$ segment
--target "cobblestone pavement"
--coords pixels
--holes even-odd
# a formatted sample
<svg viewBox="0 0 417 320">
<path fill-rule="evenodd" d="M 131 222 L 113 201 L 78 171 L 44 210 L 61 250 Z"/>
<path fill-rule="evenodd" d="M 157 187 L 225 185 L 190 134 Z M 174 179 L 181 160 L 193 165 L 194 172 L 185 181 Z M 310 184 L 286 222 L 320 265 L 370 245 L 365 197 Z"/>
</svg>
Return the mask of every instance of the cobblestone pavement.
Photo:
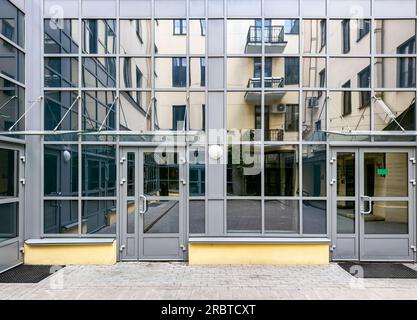
<svg viewBox="0 0 417 320">
<path fill-rule="evenodd" d="M 165 299 L 323 299 L 417 299 L 417 279 L 358 279 L 351 276 L 336 264 L 332 263 L 326 266 L 244 266 L 240 265 L 216 266 L 190 266 L 185 263 L 119 263 L 113 266 L 69 266 L 37 284 L 0 284 L 0 299 Z M 417 270 L 417 265 L 408 265 L 413 268 Z"/>
</svg>

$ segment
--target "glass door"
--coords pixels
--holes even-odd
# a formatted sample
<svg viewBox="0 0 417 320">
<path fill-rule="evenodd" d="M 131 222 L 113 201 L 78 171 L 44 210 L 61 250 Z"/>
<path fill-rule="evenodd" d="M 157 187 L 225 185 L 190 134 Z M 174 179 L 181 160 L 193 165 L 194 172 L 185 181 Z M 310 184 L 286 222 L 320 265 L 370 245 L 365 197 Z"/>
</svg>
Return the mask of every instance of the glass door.
<svg viewBox="0 0 417 320">
<path fill-rule="evenodd" d="M 414 190 L 412 182 L 414 171 L 412 160 L 414 156 L 410 150 L 404 149 L 381 150 L 367 149 L 360 149 L 360 198 L 359 210 L 360 214 L 360 260 L 414 260 L 413 252 L 414 218 L 415 213 L 414 206 Z"/>
<path fill-rule="evenodd" d="M 23 149 L 19 147 L 12 147 L 4 145 L 0 145 L 0 273 L 22 263 L 23 259 L 20 248 L 23 247 L 23 210 L 24 166 Z"/>
<path fill-rule="evenodd" d="M 333 224 L 332 239 L 332 260 L 392 261 L 413 261 L 414 257 L 414 218 L 415 214 L 414 193 L 414 154 L 413 150 L 399 148 L 378 150 L 370 148 L 338 148 L 333 150 L 331 161 L 332 177 L 330 182 L 332 189 L 332 199 Z"/>
<path fill-rule="evenodd" d="M 121 207 L 121 260 L 185 260 L 186 245 L 185 230 L 185 210 L 184 199 L 186 187 L 185 166 L 185 152 L 181 149 L 159 151 L 152 148 L 130 148 L 123 149 L 121 158 L 122 168 L 121 172 L 122 178 L 121 182 L 122 188 Z"/>
</svg>

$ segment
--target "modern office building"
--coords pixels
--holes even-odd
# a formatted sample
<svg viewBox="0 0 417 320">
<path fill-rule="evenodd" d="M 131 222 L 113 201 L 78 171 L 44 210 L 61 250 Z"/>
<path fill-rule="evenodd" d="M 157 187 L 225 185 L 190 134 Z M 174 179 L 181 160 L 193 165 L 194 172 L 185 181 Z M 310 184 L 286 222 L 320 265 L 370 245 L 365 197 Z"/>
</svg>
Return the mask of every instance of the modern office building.
<svg viewBox="0 0 417 320">
<path fill-rule="evenodd" d="M 121 261 L 176 260 L 197 264 L 265 263 L 276 264 L 321 264 L 339 260 L 370 261 L 416 261 L 416 58 L 417 1 L 411 0 L 0 0 L 0 272 L 20 263 L 35 264 L 109 264 Z"/>
</svg>

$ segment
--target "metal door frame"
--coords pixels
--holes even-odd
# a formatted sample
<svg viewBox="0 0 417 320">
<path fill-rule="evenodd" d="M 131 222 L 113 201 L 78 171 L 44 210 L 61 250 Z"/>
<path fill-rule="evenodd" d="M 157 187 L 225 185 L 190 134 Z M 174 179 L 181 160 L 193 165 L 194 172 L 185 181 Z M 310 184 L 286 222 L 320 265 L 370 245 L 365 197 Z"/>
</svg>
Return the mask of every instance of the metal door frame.
<svg viewBox="0 0 417 320">
<path fill-rule="evenodd" d="M 143 229 L 143 214 L 139 212 L 145 209 L 143 196 L 144 180 L 144 153 L 149 152 L 153 152 L 159 148 L 157 147 L 146 146 L 142 147 L 134 146 L 120 147 L 120 197 L 119 212 L 121 213 L 119 218 L 120 226 L 120 261 L 150 261 L 154 260 L 163 261 L 182 261 L 188 259 L 187 246 L 187 198 L 187 193 L 188 183 L 186 165 L 186 148 L 181 146 L 170 148 L 166 151 L 178 153 L 179 179 L 184 179 L 185 185 L 179 182 L 179 194 L 178 198 L 179 204 L 179 234 L 144 234 Z M 158 256 L 146 257 L 144 253 L 144 240 L 147 238 L 165 238 L 168 237 L 178 237 L 181 245 L 184 249 L 179 251 L 179 257 L 174 257 Z M 134 172 L 135 182 L 135 196 L 127 196 L 127 185 L 128 153 L 135 153 L 135 168 Z M 127 224 L 128 210 L 127 205 L 128 201 L 134 201 L 134 216 L 135 234 L 127 234 Z M 134 252 L 127 252 L 130 243 L 131 247 L 134 242 Z M 162 197 L 146 197 L 150 200 Z M 170 200 L 164 197 L 160 200 Z"/>
<path fill-rule="evenodd" d="M 16 253 L 16 259 L 11 258 L 12 261 L 2 266 L 2 261 L 0 261 L 0 273 L 8 270 L 23 263 L 23 256 L 24 232 L 25 206 L 24 208 L 25 190 L 25 151 L 24 146 L 4 143 L 0 142 L 0 149 L 4 149 L 18 151 L 16 160 L 15 158 L 15 163 L 18 169 L 18 174 L 16 178 L 16 186 L 18 189 L 18 195 L 14 198 L 1 199 L 0 204 L 13 203 L 18 203 L 18 237 L 17 237 L 0 242 L 0 257 L 2 256 L 1 251 L 3 251 L 6 257 L 9 253 L 5 250 L 10 250 L 10 254 Z M 16 247 L 16 250 L 12 247 Z"/>
<path fill-rule="evenodd" d="M 411 147 L 389 147 L 379 148 L 363 146 L 365 147 L 331 147 L 330 171 L 331 175 L 330 180 L 331 189 L 330 196 L 331 204 L 330 206 L 332 214 L 331 216 L 332 260 L 373 261 L 415 261 L 416 257 L 416 209 L 416 190 L 415 185 L 413 188 L 413 182 L 416 178 L 415 159 L 415 149 Z M 394 197 L 377 197 L 377 201 L 383 201 L 387 200 L 398 201 L 408 201 L 409 207 L 409 231 L 408 235 L 376 235 L 366 236 L 364 232 L 364 217 L 360 212 L 360 207 L 364 204 L 360 196 L 363 196 L 365 183 L 364 174 L 364 153 L 408 153 L 408 196 L 408 200 L 398 199 Z M 383 259 L 364 256 L 364 247 L 365 237 L 370 238 L 396 238 L 403 237 L 409 239 L 409 255 L 403 259 L 388 256 Z M 351 197 L 337 197 L 337 154 L 342 152 L 355 153 L 355 195 Z M 344 198 L 348 201 L 355 201 L 355 234 L 337 235 L 337 198 Z M 336 251 L 336 243 L 338 238 L 345 239 L 354 239 L 355 243 L 355 252 L 354 256 L 348 257 L 335 256 Z"/>
</svg>

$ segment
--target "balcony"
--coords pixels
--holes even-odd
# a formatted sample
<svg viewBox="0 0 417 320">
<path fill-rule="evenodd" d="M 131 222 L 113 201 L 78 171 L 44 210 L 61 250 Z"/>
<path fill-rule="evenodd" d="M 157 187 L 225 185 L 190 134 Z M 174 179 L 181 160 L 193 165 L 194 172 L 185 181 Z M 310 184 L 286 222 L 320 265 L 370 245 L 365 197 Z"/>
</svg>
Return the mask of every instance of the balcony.
<svg viewBox="0 0 417 320">
<path fill-rule="evenodd" d="M 264 85 L 265 89 L 278 89 L 284 87 L 284 77 L 265 77 L 264 80 Z M 281 100 L 285 93 L 286 92 L 280 91 L 265 91 L 265 104 L 272 104 L 277 103 Z M 245 101 L 249 104 L 254 104 L 261 105 L 261 93 L 258 91 L 247 91 L 245 95 Z M 254 89 L 261 88 L 261 78 L 251 78 L 248 82 L 247 88 Z"/>
<path fill-rule="evenodd" d="M 287 43 L 284 39 L 284 26 L 264 26 L 264 34 L 265 54 L 278 54 L 283 53 Z M 248 31 L 246 45 L 245 49 L 245 53 L 250 54 L 258 54 L 262 53 L 262 28 L 257 26 L 251 26 Z"/>
</svg>

